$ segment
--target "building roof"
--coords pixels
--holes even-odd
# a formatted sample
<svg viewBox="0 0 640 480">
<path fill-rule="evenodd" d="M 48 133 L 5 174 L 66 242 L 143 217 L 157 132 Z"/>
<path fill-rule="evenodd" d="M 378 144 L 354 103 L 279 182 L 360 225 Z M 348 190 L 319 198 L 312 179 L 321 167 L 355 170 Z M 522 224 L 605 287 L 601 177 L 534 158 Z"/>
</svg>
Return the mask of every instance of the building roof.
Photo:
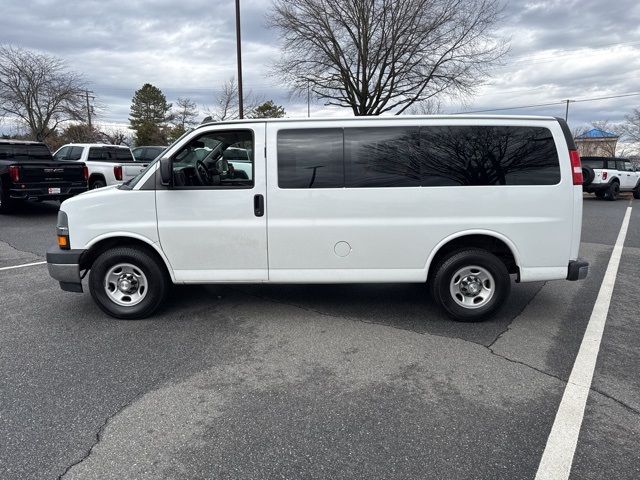
<svg viewBox="0 0 640 480">
<path fill-rule="evenodd" d="M 598 128 L 594 128 L 582 134 L 577 136 L 576 139 L 603 139 L 607 138 L 616 139 L 620 136 L 610 132 L 608 132 Z"/>
</svg>

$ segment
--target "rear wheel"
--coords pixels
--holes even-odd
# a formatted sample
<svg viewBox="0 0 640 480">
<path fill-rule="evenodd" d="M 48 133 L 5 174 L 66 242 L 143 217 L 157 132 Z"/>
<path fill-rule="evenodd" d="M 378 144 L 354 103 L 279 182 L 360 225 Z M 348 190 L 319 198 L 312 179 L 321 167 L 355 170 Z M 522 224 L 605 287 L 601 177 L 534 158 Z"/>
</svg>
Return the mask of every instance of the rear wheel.
<svg viewBox="0 0 640 480">
<path fill-rule="evenodd" d="M 91 294 L 98 305 L 104 312 L 114 317 L 122 319 L 137 319 L 144 318 L 152 314 L 160 305 L 163 301 L 169 285 L 169 280 L 163 267 L 155 257 L 142 249 L 133 247 L 121 247 L 106 251 L 99 255 L 91 267 L 89 286 Z"/>
<path fill-rule="evenodd" d="M 106 182 L 104 180 L 100 179 L 96 179 L 92 181 L 91 181 L 89 185 L 89 189 L 94 189 L 101 188 L 106 186 Z"/>
<path fill-rule="evenodd" d="M 601 190 L 597 191 L 596 190 L 595 194 L 597 198 L 602 199 L 605 197 L 605 192 Z"/>
<path fill-rule="evenodd" d="M 486 320 L 500 308 L 508 297 L 511 287 L 511 280 L 505 264 L 495 255 L 485 250 L 479 249 L 467 249 L 454 252 L 443 259 L 436 265 L 430 285 L 432 297 L 445 311 L 449 316 L 456 320 L 466 322 L 475 322 Z"/>
<path fill-rule="evenodd" d="M 605 190 L 604 197 L 606 200 L 613 201 L 617 200 L 619 194 L 620 188 L 619 184 L 616 182 L 612 182 L 609 187 Z"/>
</svg>

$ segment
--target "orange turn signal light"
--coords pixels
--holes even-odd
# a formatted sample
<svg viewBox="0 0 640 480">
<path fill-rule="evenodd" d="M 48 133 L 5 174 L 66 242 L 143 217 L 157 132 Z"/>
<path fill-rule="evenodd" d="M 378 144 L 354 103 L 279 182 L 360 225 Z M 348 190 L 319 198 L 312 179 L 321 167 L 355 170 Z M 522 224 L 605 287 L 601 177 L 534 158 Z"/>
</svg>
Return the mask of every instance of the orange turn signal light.
<svg viewBox="0 0 640 480">
<path fill-rule="evenodd" d="M 69 237 L 66 235 L 57 235 L 57 239 L 59 248 L 62 249 L 69 249 L 70 247 Z"/>
</svg>

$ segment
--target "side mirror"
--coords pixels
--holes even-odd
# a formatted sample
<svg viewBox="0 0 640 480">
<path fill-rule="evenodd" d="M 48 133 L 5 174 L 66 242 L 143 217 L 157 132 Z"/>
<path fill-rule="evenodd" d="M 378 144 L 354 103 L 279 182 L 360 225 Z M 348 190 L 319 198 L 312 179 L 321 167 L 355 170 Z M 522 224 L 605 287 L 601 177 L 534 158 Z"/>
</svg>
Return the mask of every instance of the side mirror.
<svg viewBox="0 0 640 480">
<path fill-rule="evenodd" d="M 172 172 L 172 163 L 171 158 L 167 157 L 160 158 L 160 170 L 161 182 L 163 186 L 170 186 L 171 182 Z"/>
</svg>

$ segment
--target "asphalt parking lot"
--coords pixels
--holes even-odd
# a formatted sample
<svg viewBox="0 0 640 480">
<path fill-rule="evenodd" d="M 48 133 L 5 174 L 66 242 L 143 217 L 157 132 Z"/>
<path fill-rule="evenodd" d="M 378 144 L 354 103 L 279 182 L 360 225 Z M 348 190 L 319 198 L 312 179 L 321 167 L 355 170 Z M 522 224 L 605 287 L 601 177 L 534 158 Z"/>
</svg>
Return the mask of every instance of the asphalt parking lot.
<svg viewBox="0 0 640 480">
<path fill-rule="evenodd" d="M 433 306 L 421 285 L 275 286 L 224 286 L 176 287 L 166 307 L 151 320 L 127 322 L 102 315 L 89 296 L 62 292 L 41 264 L 0 271 L 0 479 L 290 478 L 355 479 L 363 478 L 531 479 L 535 476 L 628 206 L 633 209 L 571 471 L 571 479 L 640 479 L 640 286 L 640 202 L 626 197 L 612 203 L 585 197 L 581 255 L 591 262 L 590 276 L 582 282 L 552 282 L 515 285 L 509 305 L 493 320 L 479 325 L 450 322 Z M 53 238 L 57 207 L 48 203 L 28 205 L 13 216 L 0 216 L 0 268 L 39 262 Z"/>
</svg>

